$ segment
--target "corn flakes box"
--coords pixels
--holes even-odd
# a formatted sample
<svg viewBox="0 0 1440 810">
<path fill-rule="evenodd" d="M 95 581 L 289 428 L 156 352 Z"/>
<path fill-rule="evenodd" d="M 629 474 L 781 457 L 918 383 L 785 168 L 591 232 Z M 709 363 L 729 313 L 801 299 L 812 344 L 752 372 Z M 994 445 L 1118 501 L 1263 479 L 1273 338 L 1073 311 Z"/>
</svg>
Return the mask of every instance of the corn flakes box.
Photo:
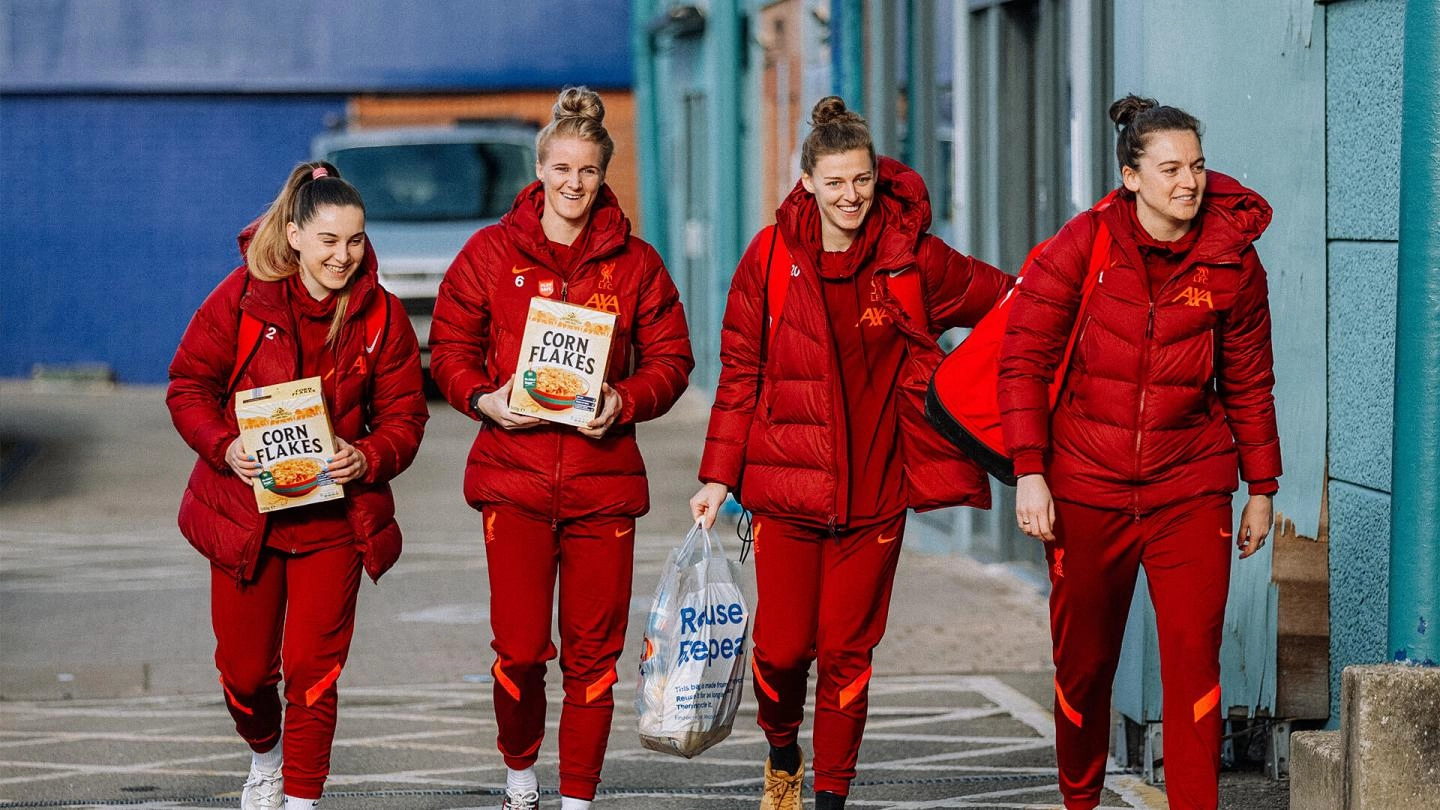
<svg viewBox="0 0 1440 810">
<path fill-rule="evenodd" d="M 510 412 L 572 425 L 584 425 L 593 419 L 603 405 L 601 394 L 615 322 L 614 314 L 536 296 L 531 301 L 509 402 Z"/>
<path fill-rule="evenodd" d="M 336 451 L 333 434 L 324 403 L 319 376 L 240 391 L 235 394 L 235 407 L 243 449 L 262 465 L 262 473 L 252 481 L 258 509 L 262 513 L 344 498 L 343 487 L 329 478 L 325 463 Z"/>
</svg>

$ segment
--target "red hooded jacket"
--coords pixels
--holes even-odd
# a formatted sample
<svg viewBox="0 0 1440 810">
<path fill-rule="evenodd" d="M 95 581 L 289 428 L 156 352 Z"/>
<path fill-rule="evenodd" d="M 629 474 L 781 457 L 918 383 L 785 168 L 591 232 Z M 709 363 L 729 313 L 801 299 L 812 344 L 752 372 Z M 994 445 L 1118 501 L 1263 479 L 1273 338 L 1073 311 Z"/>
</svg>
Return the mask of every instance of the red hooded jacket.
<svg viewBox="0 0 1440 810">
<path fill-rule="evenodd" d="M 1253 245 L 1272 220 L 1266 200 L 1228 176 L 1210 170 L 1198 221 L 1199 235 L 1174 274 L 1152 293 L 1132 229 L 1134 197 L 1127 194 L 1103 211 L 1085 211 L 1068 222 L 1038 257 L 1017 293 L 1001 354 L 999 397 L 1006 443 L 1016 459 L 1016 475 L 1044 472 L 1054 497 L 1095 507 L 1143 513 L 1206 493 L 1232 493 L 1237 487 L 1237 467 L 1246 482 L 1266 482 L 1281 475 L 1281 463 L 1272 390 L 1274 383 L 1266 275 Z M 1114 239 L 1110 255 L 1085 312 L 1065 385 L 1052 417 L 1045 389 L 1074 323 L 1097 221 L 1103 217 Z"/>
<path fill-rule="evenodd" d="M 758 238 L 752 241 L 735 271 L 722 326 L 722 367 L 700 470 L 700 479 L 740 490 L 748 510 L 824 526 L 845 523 L 848 517 L 848 435 L 835 341 L 818 278 L 821 251 L 819 213 L 813 196 L 799 182 L 776 213 L 779 232 L 800 273 L 792 278 L 771 342 L 768 337 L 763 382 L 758 368 L 765 295 L 765 257 Z M 874 206 L 863 228 L 883 220 L 872 262 L 858 271 L 873 276 L 884 291 L 883 305 L 905 335 L 907 355 L 900 375 L 901 397 L 898 406 L 898 441 L 908 506 L 918 511 L 962 504 L 988 509 L 990 501 L 987 474 L 933 429 L 924 417 L 924 397 L 929 380 L 944 354 L 935 339 L 948 328 L 973 326 L 1011 288 L 1012 276 L 958 252 L 928 232 L 932 212 L 923 178 L 903 164 L 881 156 Z M 915 324 L 887 287 L 891 274 L 917 272 L 929 324 Z"/>
<path fill-rule="evenodd" d="M 465 499 L 477 509 L 488 503 L 503 503 L 553 521 L 594 515 L 640 516 L 649 509 L 648 484 L 633 425 L 665 414 L 684 391 L 694 365 L 683 308 L 676 289 L 657 251 L 631 234 L 629 222 L 608 186 L 602 186 L 587 227 L 571 247 L 575 261 L 567 270 L 550 249 L 540 221 L 544 203 L 544 187 L 536 181 L 518 195 L 511 211 L 498 223 L 475 233 L 453 262 L 441 284 L 430 335 L 432 375 L 446 398 L 458 410 L 478 420 L 470 405 L 474 394 L 497 390 L 514 375 L 531 298 L 541 296 L 617 313 L 606 378 L 622 400 L 621 414 L 602 439 L 589 439 L 572 427 L 552 423 L 511 431 L 483 422 L 469 454 L 464 484 Z"/>
<path fill-rule="evenodd" d="M 252 487 L 234 474 L 225 461 L 225 451 L 239 434 L 232 398 L 225 397 L 236 358 L 241 309 L 266 324 L 260 344 L 236 384 L 240 390 L 297 379 L 300 359 L 295 318 L 286 281 L 268 282 L 252 278 L 243 264 L 228 275 L 203 302 L 183 336 L 169 370 L 168 408 L 179 434 L 199 455 L 180 505 L 179 524 L 183 536 L 213 563 L 242 581 L 253 577 L 269 515 L 258 513 Z M 369 466 L 363 478 L 345 485 L 345 512 L 362 550 L 366 571 L 376 580 L 395 563 L 402 547 L 389 480 L 403 472 L 415 458 L 428 415 L 422 384 L 417 340 L 401 303 L 378 285 L 376 256 L 369 243 L 353 282 L 345 322 L 335 344 L 337 381 L 328 413 L 334 432 L 364 454 Z M 388 322 L 372 354 L 367 348 L 362 314 L 377 296 L 390 297 Z M 239 235 L 242 256 L 254 231 L 254 224 Z"/>
</svg>

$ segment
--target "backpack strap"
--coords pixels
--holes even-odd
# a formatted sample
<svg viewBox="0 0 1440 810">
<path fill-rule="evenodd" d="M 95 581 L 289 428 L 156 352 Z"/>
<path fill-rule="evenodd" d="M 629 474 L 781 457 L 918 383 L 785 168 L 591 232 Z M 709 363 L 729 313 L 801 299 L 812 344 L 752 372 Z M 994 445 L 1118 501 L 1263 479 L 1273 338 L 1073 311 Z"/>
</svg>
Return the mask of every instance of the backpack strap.
<svg viewBox="0 0 1440 810">
<path fill-rule="evenodd" d="M 765 278 L 766 293 L 765 300 L 765 337 L 772 341 L 786 298 L 790 281 L 796 275 L 794 261 L 775 225 L 770 225 L 761 234 L 761 244 L 767 255 Z M 895 297 L 901 308 L 923 330 L 929 329 L 928 315 L 925 309 L 920 275 L 918 268 L 888 276 L 887 290 Z M 770 270 L 778 263 L 781 268 L 789 268 L 787 272 L 774 273 Z M 765 355 L 762 347 L 761 358 L 763 363 Z"/>
<path fill-rule="evenodd" d="M 779 233 L 777 225 L 771 225 L 762 231 L 761 239 L 767 256 L 765 268 L 764 337 L 767 341 L 772 340 L 787 296 L 793 260 Z M 772 270 L 778 256 L 782 272 L 775 274 Z M 762 345 L 761 358 L 763 364 L 765 353 Z"/>
<path fill-rule="evenodd" d="M 240 378 L 258 351 L 267 324 L 241 308 L 237 334 L 235 360 L 223 400 L 228 401 L 235 391 Z M 376 364 L 368 359 L 381 349 L 388 335 L 391 298 L 381 290 L 379 294 L 380 301 L 371 301 L 363 316 L 364 347 L 363 368 L 367 374 Z M 249 279 L 247 275 L 242 296 L 248 291 Z"/>
<path fill-rule="evenodd" d="M 1106 224 L 1097 218 L 1097 227 L 1089 258 L 1089 262 L 1086 275 L 1082 284 L 1082 293 L 1080 302 L 1069 337 L 1054 379 L 1050 387 L 1050 404 L 1053 409 L 1065 380 L 1071 358 L 1079 336 L 1085 312 L 1099 279 L 1108 263 L 1112 241 L 1112 236 Z M 1046 242 L 1042 243 L 1032 250 L 1032 257 Z"/>
<path fill-rule="evenodd" d="M 255 317 L 241 308 L 239 312 L 239 317 L 235 356 L 231 374 L 222 401 L 228 401 L 235 391 L 240 378 L 258 350 L 265 326 L 264 322 Z M 250 277 L 246 274 L 240 299 L 242 302 L 248 291 Z"/>
</svg>

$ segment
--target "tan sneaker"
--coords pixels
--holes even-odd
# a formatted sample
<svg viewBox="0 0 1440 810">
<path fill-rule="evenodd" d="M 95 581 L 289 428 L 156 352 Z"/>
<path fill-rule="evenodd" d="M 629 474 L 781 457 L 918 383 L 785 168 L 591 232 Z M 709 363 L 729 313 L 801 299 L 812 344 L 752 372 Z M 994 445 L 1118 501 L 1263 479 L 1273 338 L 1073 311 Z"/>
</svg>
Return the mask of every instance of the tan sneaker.
<svg viewBox="0 0 1440 810">
<path fill-rule="evenodd" d="M 790 774 L 784 771 L 772 770 L 768 756 L 765 765 L 764 790 L 759 810 L 802 810 L 802 787 L 805 768 L 802 753 L 796 773 Z"/>
</svg>

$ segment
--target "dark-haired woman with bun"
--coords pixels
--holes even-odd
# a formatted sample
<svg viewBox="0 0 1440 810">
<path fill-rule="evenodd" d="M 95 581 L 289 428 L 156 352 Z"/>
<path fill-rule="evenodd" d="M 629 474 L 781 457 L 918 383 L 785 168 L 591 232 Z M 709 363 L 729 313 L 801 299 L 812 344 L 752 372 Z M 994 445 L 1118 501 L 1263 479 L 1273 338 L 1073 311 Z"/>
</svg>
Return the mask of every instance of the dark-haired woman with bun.
<svg viewBox="0 0 1440 810">
<path fill-rule="evenodd" d="M 721 371 L 699 476 L 704 485 L 691 501 L 692 515 L 709 526 L 729 493 L 736 490 L 752 514 L 758 591 L 754 633 L 753 676 L 760 724 L 769 743 L 762 809 L 800 809 L 804 765 L 797 739 L 805 708 L 808 668 L 819 657 L 812 763 L 817 810 L 843 808 L 855 770 L 867 709 L 873 650 L 883 636 L 907 510 L 962 505 L 989 507 L 987 475 L 928 425 L 923 415 L 926 385 L 943 354 L 935 338 L 950 327 L 974 325 L 1012 286 L 1009 275 L 956 251 L 928 232 L 932 212 L 923 178 L 900 162 L 877 156 L 866 121 L 833 95 L 816 104 L 801 156 L 802 175 L 769 226 L 753 239 L 735 271 L 723 321 Z"/>
<path fill-rule="evenodd" d="M 1123 189 L 1067 223 L 1038 256 L 1018 291 L 1003 346 L 999 391 L 1004 431 L 1018 477 L 1016 515 L 1021 530 L 1045 543 L 1051 581 L 1051 620 L 1056 670 L 1055 719 L 1061 789 L 1067 809 L 1082 810 L 1099 804 L 1108 746 L 1111 687 L 1138 569 L 1144 567 L 1156 613 L 1163 688 L 1164 756 L 1170 807 L 1215 809 L 1222 719 L 1219 654 L 1231 559 L 1232 494 L 1242 478 L 1250 492 L 1233 539 L 1242 559 L 1258 551 L 1268 534 L 1281 463 L 1272 390 L 1274 383 L 1266 275 L 1253 245 L 1271 221 L 1271 208 L 1256 192 L 1205 166 L 1199 121 L 1181 110 L 1131 95 L 1111 105 Z M 1079 313 L 1082 283 L 1101 227 L 1111 235 L 1109 253 L 1085 310 Z M 1051 412 L 1046 389 L 1078 318 L 1078 337 L 1061 397 Z"/>
<path fill-rule="evenodd" d="M 564 698 L 559 727 L 559 787 L 562 810 L 588 809 L 599 781 L 614 710 L 612 691 L 629 615 L 635 521 L 649 509 L 647 476 L 635 436 L 635 424 L 663 415 L 685 390 L 693 363 L 685 317 L 676 289 L 657 251 L 630 233 L 630 223 L 604 178 L 615 145 L 604 126 L 601 97 L 584 86 L 561 91 L 550 122 L 537 134 L 537 181 L 522 191 L 500 222 L 476 232 L 453 262 L 440 288 L 430 337 L 433 376 L 450 404 L 481 424 L 465 469 L 464 496 L 481 513 L 489 582 L 498 746 L 508 769 L 504 810 L 534 810 L 540 799 L 535 764 L 545 729 L 547 662 L 558 654 L 550 633 L 558 578 L 560 654 Z M 530 303 L 535 296 L 609 311 L 617 317 L 599 411 L 590 424 L 576 428 L 509 412 L 508 402 Z"/>
<path fill-rule="evenodd" d="M 267 212 L 239 235 L 244 264 L 229 274 L 201 305 L 183 336 L 169 371 L 168 405 L 177 431 L 199 455 L 180 505 L 179 524 L 184 537 L 211 561 L 211 605 L 220 683 L 236 729 L 252 750 L 251 772 L 241 791 L 241 810 L 314 808 L 328 776 L 337 709 L 337 681 L 348 658 L 362 569 L 377 581 L 398 559 L 402 543 L 389 482 L 407 468 L 416 454 L 428 416 L 422 385 L 418 343 L 401 303 L 378 284 L 376 257 L 365 236 L 365 207 L 357 191 L 327 162 L 298 165 Z M 329 478 L 343 486 L 345 498 L 261 514 L 251 485 L 262 466 L 240 444 L 233 392 L 318 376 L 337 451 L 327 464 Z M 284 675 L 283 713 L 278 684 Z"/>
</svg>

